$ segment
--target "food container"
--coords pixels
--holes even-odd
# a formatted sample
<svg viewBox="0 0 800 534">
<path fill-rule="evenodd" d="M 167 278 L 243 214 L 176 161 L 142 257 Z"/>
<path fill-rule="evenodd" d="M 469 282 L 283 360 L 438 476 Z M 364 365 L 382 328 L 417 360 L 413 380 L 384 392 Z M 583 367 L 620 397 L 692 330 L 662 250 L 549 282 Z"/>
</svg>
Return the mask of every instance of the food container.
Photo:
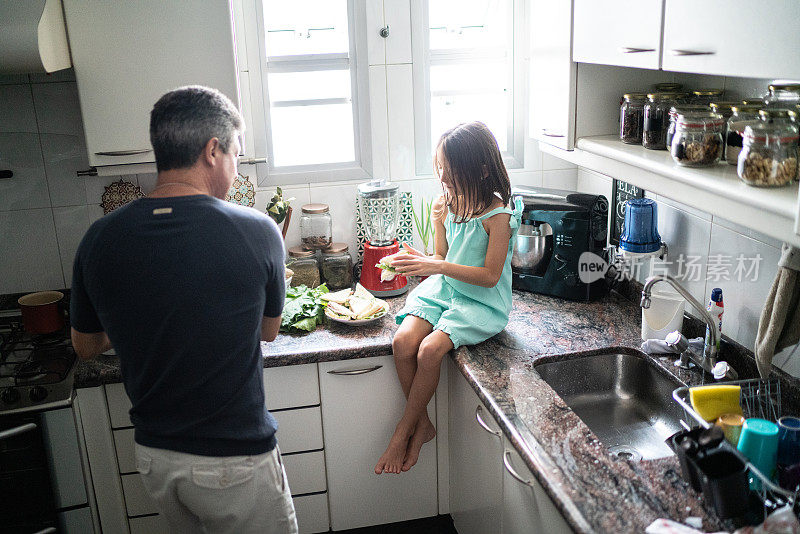
<svg viewBox="0 0 800 534">
<path fill-rule="evenodd" d="M 725 131 L 725 156 L 727 163 L 734 165 L 738 165 L 738 155 L 741 150 L 743 142 L 742 136 L 746 126 L 758 123 L 759 116 L 758 112 L 763 107 L 763 103 L 759 102 L 758 104 L 742 104 L 731 107 L 732 116 L 728 119 Z"/>
<path fill-rule="evenodd" d="M 708 112 L 709 107 L 705 105 L 683 104 L 678 104 L 670 108 L 669 115 L 669 124 L 666 136 L 666 145 L 668 149 L 671 145 L 672 139 L 674 137 L 677 117 L 680 114 L 685 114 L 694 112 L 698 113 Z"/>
<path fill-rule="evenodd" d="M 621 106 L 620 115 L 620 138 L 624 143 L 631 144 L 642 144 L 643 120 L 644 106 L 647 100 L 647 95 L 640 93 L 627 93 Z"/>
<path fill-rule="evenodd" d="M 23 322 L 24 330 L 32 334 L 48 334 L 61 330 L 65 326 L 64 315 L 59 306 L 59 302 L 63 299 L 64 294 L 57 291 L 43 291 L 29 294 L 19 298 L 18 303 L 20 306 Z"/>
<path fill-rule="evenodd" d="M 333 243 L 329 248 L 322 250 L 321 267 L 322 277 L 328 288 L 332 290 L 338 290 L 351 287 L 353 282 L 353 263 L 346 243 Z"/>
<path fill-rule="evenodd" d="M 675 105 L 679 96 L 677 93 L 652 93 L 647 95 L 649 99 L 644 108 L 643 139 L 642 143 L 645 148 L 656 150 L 666 150 L 666 134 L 669 126 L 668 119 L 668 115 L 669 109 Z"/>
<path fill-rule="evenodd" d="M 301 240 L 302 247 L 307 250 L 321 250 L 326 248 L 332 244 L 332 219 L 330 214 L 328 205 L 320 203 L 305 204 L 301 208 L 300 226 Z"/>
<path fill-rule="evenodd" d="M 671 154 L 675 162 L 680 165 L 693 167 L 710 166 L 720 161 L 722 153 L 723 139 L 722 133 L 724 122 L 719 114 L 709 112 L 704 114 L 693 114 L 679 115 L 676 121 L 676 131 L 671 146 Z"/>
<path fill-rule="evenodd" d="M 658 92 L 679 92 L 683 87 L 683 85 L 679 83 L 669 82 L 661 82 L 663 83 L 658 83 L 654 85 L 655 91 Z"/>
<path fill-rule="evenodd" d="M 692 91 L 690 98 L 690 102 L 693 104 L 709 105 L 716 100 L 720 100 L 725 90 L 721 89 L 705 89 L 701 90 Z"/>
<path fill-rule="evenodd" d="M 792 124 L 768 124 L 760 123 L 746 126 L 743 137 L 743 147 L 738 157 L 737 174 L 747 185 L 773 187 L 787 185 L 797 178 L 798 166 L 798 128 Z"/>
<path fill-rule="evenodd" d="M 712 112 L 717 113 L 722 116 L 724 122 L 722 132 L 723 136 L 723 140 L 727 139 L 727 124 L 728 120 L 732 115 L 732 107 L 741 104 L 737 101 L 714 101 L 709 106 Z M 722 157 L 725 158 L 725 143 L 723 143 L 723 150 Z"/>
<path fill-rule="evenodd" d="M 319 266 L 315 252 L 306 250 L 301 247 L 291 247 L 288 251 L 289 260 L 286 266 L 293 271 L 291 283 L 291 287 L 302 285 L 309 287 L 317 287 L 320 283 L 320 277 Z"/>
<path fill-rule="evenodd" d="M 763 98 L 766 107 L 771 108 L 781 108 L 792 109 L 798 104 L 800 104 L 800 84 L 794 83 L 786 84 L 773 84 L 769 85 L 769 94 Z"/>
<path fill-rule="evenodd" d="M 795 110 L 771 108 L 759 110 L 758 114 L 761 121 L 769 124 L 782 123 L 789 123 L 797 125 L 798 114 Z"/>
</svg>

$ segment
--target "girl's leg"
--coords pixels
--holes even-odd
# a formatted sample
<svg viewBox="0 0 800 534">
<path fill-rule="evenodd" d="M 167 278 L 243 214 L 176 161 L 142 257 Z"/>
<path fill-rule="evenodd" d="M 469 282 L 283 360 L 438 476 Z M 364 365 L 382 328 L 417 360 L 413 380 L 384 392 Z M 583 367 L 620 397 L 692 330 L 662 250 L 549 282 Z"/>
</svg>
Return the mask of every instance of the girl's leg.
<svg viewBox="0 0 800 534">
<path fill-rule="evenodd" d="M 417 367 L 417 354 L 421 343 L 426 336 L 431 333 L 433 327 L 429 322 L 412 315 L 407 315 L 393 338 L 392 345 L 397 374 L 405 397 L 407 399 Z"/>
</svg>

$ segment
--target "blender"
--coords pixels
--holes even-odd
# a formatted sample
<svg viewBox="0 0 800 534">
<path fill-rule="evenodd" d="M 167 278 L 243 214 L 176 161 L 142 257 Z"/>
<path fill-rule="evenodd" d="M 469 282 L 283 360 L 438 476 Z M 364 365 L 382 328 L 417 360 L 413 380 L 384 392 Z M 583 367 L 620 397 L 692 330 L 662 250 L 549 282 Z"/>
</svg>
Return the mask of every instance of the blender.
<svg viewBox="0 0 800 534">
<path fill-rule="evenodd" d="M 388 297 L 400 295 L 407 290 L 407 281 L 405 276 L 399 275 L 388 281 L 381 281 L 381 270 L 375 265 L 384 257 L 399 252 L 400 247 L 396 238 L 400 212 L 400 202 L 399 185 L 390 183 L 383 177 L 358 186 L 358 203 L 366 236 L 360 280 L 361 285 L 377 297 Z"/>
</svg>

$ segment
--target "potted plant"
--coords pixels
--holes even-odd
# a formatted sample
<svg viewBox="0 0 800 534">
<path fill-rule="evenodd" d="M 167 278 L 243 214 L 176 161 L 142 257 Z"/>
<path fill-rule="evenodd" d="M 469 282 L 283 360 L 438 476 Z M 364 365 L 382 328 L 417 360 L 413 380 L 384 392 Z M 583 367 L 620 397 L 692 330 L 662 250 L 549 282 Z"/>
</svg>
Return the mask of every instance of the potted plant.
<svg viewBox="0 0 800 534">
<path fill-rule="evenodd" d="M 433 237 L 432 214 L 433 199 L 427 200 L 423 198 L 421 201 L 419 210 L 412 205 L 412 211 L 417 232 L 423 245 L 423 253 L 429 255 L 429 245 Z"/>
<path fill-rule="evenodd" d="M 266 213 L 279 225 L 283 224 L 282 229 L 282 235 L 284 239 L 286 235 L 291 218 L 292 208 L 289 203 L 295 199 L 293 198 L 284 199 L 281 187 L 276 187 L 276 193 L 267 204 Z"/>
</svg>

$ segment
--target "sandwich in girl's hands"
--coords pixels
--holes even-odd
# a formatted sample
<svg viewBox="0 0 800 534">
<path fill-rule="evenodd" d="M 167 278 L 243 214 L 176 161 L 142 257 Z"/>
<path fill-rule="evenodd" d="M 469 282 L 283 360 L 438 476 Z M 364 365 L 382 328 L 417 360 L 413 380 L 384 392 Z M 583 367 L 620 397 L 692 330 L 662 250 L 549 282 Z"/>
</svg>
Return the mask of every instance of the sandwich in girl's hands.
<svg viewBox="0 0 800 534">
<path fill-rule="evenodd" d="M 396 253 L 383 257 L 375 266 L 382 270 L 381 275 L 381 282 L 387 282 L 392 281 L 396 276 L 401 274 L 392 266 L 392 262 L 400 255 L 407 255 L 410 253 L 404 249 Z"/>
</svg>

